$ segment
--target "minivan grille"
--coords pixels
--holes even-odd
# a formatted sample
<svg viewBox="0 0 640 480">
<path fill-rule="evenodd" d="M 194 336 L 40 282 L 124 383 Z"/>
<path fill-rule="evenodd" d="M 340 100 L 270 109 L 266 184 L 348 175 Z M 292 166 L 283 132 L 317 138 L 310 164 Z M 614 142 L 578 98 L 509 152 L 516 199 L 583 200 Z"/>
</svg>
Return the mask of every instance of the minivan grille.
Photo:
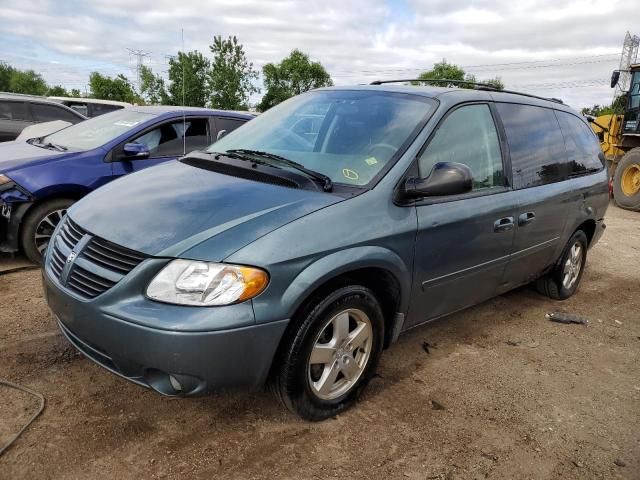
<svg viewBox="0 0 640 480">
<path fill-rule="evenodd" d="M 99 237 L 91 235 L 67 216 L 57 234 L 51 241 L 49 258 L 47 268 L 60 284 L 81 297 L 87 299 L 92 299 L 107 291 L 115 285 L 140 263 L 146 258 L 143 254 L 122 247 Z M 65 273 L 65 267 L 68 261 L 71 265 Z M 73 258 L 72 252 L 76 253 L 77 257 Z"/>
</svg>

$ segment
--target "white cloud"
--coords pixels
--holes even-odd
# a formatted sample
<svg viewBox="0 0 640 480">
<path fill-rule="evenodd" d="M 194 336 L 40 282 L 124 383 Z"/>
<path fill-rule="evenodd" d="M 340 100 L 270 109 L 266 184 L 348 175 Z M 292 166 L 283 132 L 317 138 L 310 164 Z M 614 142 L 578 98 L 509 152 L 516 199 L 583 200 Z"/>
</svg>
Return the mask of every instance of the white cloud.
<svg viewBox="0 0 640 480">
<path fill-rule="evenodd" d="M 523 86 L 535 93 L 563 97 L 576 107 L 609 101 L 613 93 L 605 84 L 617 61 L 615 56 L 586 58 L 597 55 L 619 53 L 625 30 L 636 28 L 639 11 L 636 0 L 601 1 L 579 0 L 560 6 L 553 0 L 481 0 L 472 2 L 457 0 L 325 0 L 217 0 L 213 1 L 137 0 L 3 0 L 0 16 L 0 38 L 20 39 L 20 54 L 3 48 L 0 58 L 42 70 L 49 81 L 77 85 L 85 83 L 90 70 L 101 70 L 110 75 L 120 71 L 130 76 L 132 62 L 125 48 L 138 48 L 151 52 L 150 65 L 158 71 L 166 69 L 164 56 L 180 49 L 180 30 L 184 27 L 186 50 L 198 49 L 207 54 L 213 35 L 238 35 L 250 60 L 259 68 L 265 63 L 279 60 L 294 48 L 300 48 L 325 65 L 337 84 L 364 83 L 379 78 L 414 76 L 441 59 L 461 65 L 480 65 L 559 59 L 564 61 L 537 64 L 467 68 L 479 78 L 500 75 L 508 86 Z M 53 52 L 60 64 L 51 64 L 41 51 Z M 573 86 L 553 89 L 549 85 Z"/>
</svg>

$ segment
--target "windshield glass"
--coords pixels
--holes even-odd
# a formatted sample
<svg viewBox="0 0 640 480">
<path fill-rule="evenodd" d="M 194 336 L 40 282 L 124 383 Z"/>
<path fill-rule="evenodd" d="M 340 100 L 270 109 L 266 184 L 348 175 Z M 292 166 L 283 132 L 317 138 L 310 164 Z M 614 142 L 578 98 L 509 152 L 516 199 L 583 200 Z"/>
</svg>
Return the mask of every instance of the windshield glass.
<svg viewBox="0 0 640 480">
<path fill-rule="evenodd" d="M 328 90 L 312 92 L 295 97 L 269 110 L 223 138 L 209 148 L 210 152 L 226 152 L 238 149 L 260 150 L 279 155 L 330 177 L 333 182 L 360 186 L 368 184 L 403 147 L 405 143 L 433 110 L 434 102 L 419 95 L 364 90 L 358 91 Z"/>
<path fill-rule="evenodd" d="M 45 144 L 50 143 L 64 147 L 69 150 L 75 150 L 80 151 L 93 149 L 101 146 L 138 125 L 142 122 L 146 121 L 155 116 L 152 114 L 137 112 L 132 110 L 123 109 L 84 121 L 47 136 L 40 142 Z"/>
</svg>

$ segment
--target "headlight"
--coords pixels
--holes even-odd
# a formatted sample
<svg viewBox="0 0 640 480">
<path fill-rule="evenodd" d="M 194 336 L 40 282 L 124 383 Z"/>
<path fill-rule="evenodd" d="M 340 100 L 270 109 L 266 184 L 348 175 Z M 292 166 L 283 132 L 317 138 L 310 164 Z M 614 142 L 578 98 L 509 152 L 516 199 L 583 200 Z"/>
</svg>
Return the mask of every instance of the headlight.
<svg viewBox="0 0 640 480">
<path fill-rule="evenodd" d="M 201 306 L 220 306 L 244 301 L 256 296 L 264 290 L 268 283 L 268 275 L 265 271 L 255 268 L 223 264 L 178 259 L 172 261 L 159 272 L 147 287 L 147 297 L 157 301 L 175 304 Z"/>
<path fill-rule="evenodd" d="M 0 185 L 1 185 L 8 183 L 13 181 L 8 177 L 6 175 L 0 174 Z"/>
</svg>

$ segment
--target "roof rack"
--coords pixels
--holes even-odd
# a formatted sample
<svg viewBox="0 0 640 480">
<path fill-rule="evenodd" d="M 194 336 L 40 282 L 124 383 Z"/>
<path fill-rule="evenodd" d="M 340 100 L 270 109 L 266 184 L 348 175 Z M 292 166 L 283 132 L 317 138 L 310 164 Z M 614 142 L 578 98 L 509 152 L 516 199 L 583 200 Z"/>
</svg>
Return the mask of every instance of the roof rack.
<svg viewBox="0 0 640 480">
<path fill-rule="evenodd" d="M 499 89 L 491 85 L 484 83 L 474 82 L 461 80 L 439 79 L 401 79 L 397 80 L 377 80 L 370 83 L 370 85 L 380 85 L 390 83 L 412 82 L 435 83 L 444 83 L 454 85 L 473 85 L 473 90 L 490 91 L 513 94 L 520 95 L 543 100 L 550 101 L 561 104 L 565 104 L 561 99 L 555 98 L 543 97 L 521 92 L 509 90 Z"/>
</svg>

